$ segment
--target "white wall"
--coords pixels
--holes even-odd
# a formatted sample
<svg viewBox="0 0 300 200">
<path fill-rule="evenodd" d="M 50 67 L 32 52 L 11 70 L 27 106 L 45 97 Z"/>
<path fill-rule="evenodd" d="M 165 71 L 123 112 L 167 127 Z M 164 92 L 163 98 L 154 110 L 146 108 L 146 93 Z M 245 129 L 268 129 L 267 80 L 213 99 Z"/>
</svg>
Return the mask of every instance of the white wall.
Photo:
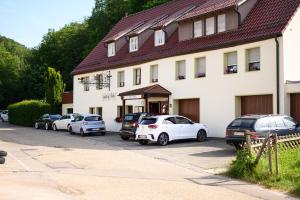
<svg viewBox="0 0 300 200">
<path fill-rule="evenodd" d="M 62 104 L 62 115 L 68 114 L 67 113 L 67 109 L 69 108 L 73 108 L 73 104 Z"/>
<path fill-rule="evenodd" d="M 115 69 L 111 70 L 112 78 L 111 93 L 118 94 L 121 92 L 127 91 L 150 85 L 150 65 L 158 64 L 159 68 L 159 84 L 173 93 L 170 97 L 170 103 L 174 104 L 174 100 L 190 98 L 200 98 L 200 121 L 208 126 L 210 130 L 210 136 L 217 137 L 224 137 L 224 132 L 226 127 L 235 117 L 236 111 L 235 96 L 269 94 L 273 94 L 273 109 L 276 113 L 276 48 L 274 39 L 223 49 L 185 55 L 162 59 L 152 62 L 145 63 L 140 65 L 124 68 Z M 122 105 L 121 99 L 117 96 L 109 101 L 103 101 L 102 97 L 103 93 L 109 93 L 107 89 L 97 90 L 92 86 L 89 91 L 84 92 L 83 87 L 78 80 L 79 77 L 94 75 L 98 73 L 91 73 L 74 76 L 74 112 L 84 113 L 88 113 L 90 107 L 103 107 L 103 116 L 109 130 L 116 131 L 121 127 L 113 121 L 117 115 L 117 105 Z M 260 47 L 261 57 L 261 70 L 254 72 L 246 72 L 246 49 L 256 47 Z M 238 51 L 238 73 L 225 75 L 224 72 L 224 52 Z M 194 79 L 194 58 L 206 56 L 206 77 Z M 175 80 L 175 65 L 176 61 L 186 59 L 186 80 Z M 133 86 L 133 68 L 142 67 L 142 85 L 138 86 Z M 117 88 L 117 71 L 125 70 L 125 88 Z M 176 106 L 171 106 L 170 113 L 176 110 Z"/>
</svg>

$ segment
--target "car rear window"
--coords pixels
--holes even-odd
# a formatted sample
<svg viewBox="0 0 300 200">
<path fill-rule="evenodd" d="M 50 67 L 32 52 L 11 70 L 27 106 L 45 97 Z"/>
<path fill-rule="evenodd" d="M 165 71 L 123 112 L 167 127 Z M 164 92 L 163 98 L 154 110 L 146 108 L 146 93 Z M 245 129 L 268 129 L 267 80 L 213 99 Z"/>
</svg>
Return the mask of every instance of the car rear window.
<svg viewBox="0 0 300 200">
<path fill-rule="evenodd" d="M 144 118 L 141 122 L 140 124 L 144 125 L 155 124 L 157 122 L 157 118 Z"/>
<path fill-rule="evenodd" d="M 139 115 L 125 115 L 124 121 L 138 121 L 139 117 Z"/>
<path fill-rule="evenodd" d="M 61 116 L 59 115 L 50 115 L 50 119 L 55 120 L 57 120 L 61 118 Z"/>
<path fill-rule="evenodd" d="M 88 116 L 90 117 L 86 117 L 85 120 L 86 121 L 101 121 L 102 119 L 102 117 L 98 116 Z"/>
<path fill-rule="evenodd" d="M 255 124 L 256 119 L 237 119 L 233 121 L 230 125 L 230 127 L 239 128 L 253 128 L 254 122 Z"/>
</svg>

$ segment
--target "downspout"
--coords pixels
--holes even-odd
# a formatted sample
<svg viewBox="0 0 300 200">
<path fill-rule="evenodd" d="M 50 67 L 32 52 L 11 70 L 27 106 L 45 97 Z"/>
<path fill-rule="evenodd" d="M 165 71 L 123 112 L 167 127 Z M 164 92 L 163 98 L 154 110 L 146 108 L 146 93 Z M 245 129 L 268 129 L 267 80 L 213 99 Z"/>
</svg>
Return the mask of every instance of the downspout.
<svg viewBox="0 0 300 200">
<path fill-rule="evenodd" d="M 238 9 L 238 7 L 237 5 L 234 9 L 234 10 L 238 15 L 238 26 L 240 26 L 241 22 L 241 14 Z"/>
<path fill-rule="evenodd" d="M 281 113 L 280 112 L 280 88 L 279 84 L 280 80 L 280 56 L 279 58 L 280 54 L 279 44 L 278 37 L 280 35 L 276 35 L 275 37 L 276 47 L 276 88 L 277 94 L 276 92 L 277 97 L 276 95 L 277 101 L 277 114 Z"/>
</svg>

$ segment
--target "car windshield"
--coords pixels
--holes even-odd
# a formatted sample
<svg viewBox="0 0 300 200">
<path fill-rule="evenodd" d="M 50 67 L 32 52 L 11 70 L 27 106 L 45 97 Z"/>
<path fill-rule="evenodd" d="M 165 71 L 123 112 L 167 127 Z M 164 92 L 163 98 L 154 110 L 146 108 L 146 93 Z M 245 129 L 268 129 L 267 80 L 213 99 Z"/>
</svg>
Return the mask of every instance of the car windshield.
<svg viewBox="0 0 300 200">
<path fill-rule="evenodd" d="M 101 121 L 102 119 L 102 117 L 100 116 L 89 116 L 85 118 L 85 121 Z"/>
<path fill-rule="evenodd" d="M 257 119 L 237 119 L 233 121 L 230 125 L 230 127 L 239 128 L 252 128 L 256 120 Z"/>
<path fill-rule="evenodd" d="M 55 120 L 57 120 L 61 118 L 61 116 L 59 115 L 50 115 L 50 119 Z"/>
<path fill-rule="evenodd" d="M 139 117 L 139 115 L 135 115 L 131 114 L 132 115 L 125 115 L 124 121 L 128 121 L 126 122 L 131 121 L 138 121 Z"/>
<path fill-rule="evenodd" d="M 144 118 L 141 122 L 140 124 L 143 125 L 155 124 L 157 122 L 157 118 Z"/>
</svg>

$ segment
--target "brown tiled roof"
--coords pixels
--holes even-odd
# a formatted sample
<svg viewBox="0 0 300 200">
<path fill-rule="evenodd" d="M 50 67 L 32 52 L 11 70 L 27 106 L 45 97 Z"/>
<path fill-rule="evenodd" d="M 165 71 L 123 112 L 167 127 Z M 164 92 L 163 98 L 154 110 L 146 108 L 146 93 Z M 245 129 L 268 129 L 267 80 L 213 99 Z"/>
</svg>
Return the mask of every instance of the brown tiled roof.
<svg viewBox="0 0 300 200">
<path fill-rule="evenodd" d="M 64 92 L 62 95 L 62 104 L 72 104 L 73 102 L 73 92 Z"/>
<path fill-rule="evenodd" d="M 121 48 L 114 57 L 107 58 L 107 50 L 103 44 L 104 41 L 120 32 L 137 23 L 142 19 L 147 20 L 153 19 L 163 14 L 172 14 L 188 6 L 195 5 L 203 5 L 209 1 L 205 0 L 173 0 L 173 1 L 151 9 L 123 18 L 111 31 L 74 70 L 72 74 L 78 74 L 127 66 L 167 57 L 221 48 L 233 46 L 240 44 L 268 39 L 280 35 L 299 6 L 300 0 L 258 0 L 256 4 L 244 21 L 237 30 L 229 31 L 213 35 L 201 37 L 194 39 L 178 42 L 178 31 L 174 32 L 165 45 L 155 47 L 153 35 L 145 42 L 139 51 L 133 53 L 129 53 L 128 43 Z"/>
<path fill-rule="evenodd" d="M 149 95 L 168 96 L 172 94 L 172 93 L 163 87 L 157 84 L 150 86 L 133 90 L 125 92 L 119 94 L 119 96 L 123 96 L 138 95 Z"/>
</svg>

